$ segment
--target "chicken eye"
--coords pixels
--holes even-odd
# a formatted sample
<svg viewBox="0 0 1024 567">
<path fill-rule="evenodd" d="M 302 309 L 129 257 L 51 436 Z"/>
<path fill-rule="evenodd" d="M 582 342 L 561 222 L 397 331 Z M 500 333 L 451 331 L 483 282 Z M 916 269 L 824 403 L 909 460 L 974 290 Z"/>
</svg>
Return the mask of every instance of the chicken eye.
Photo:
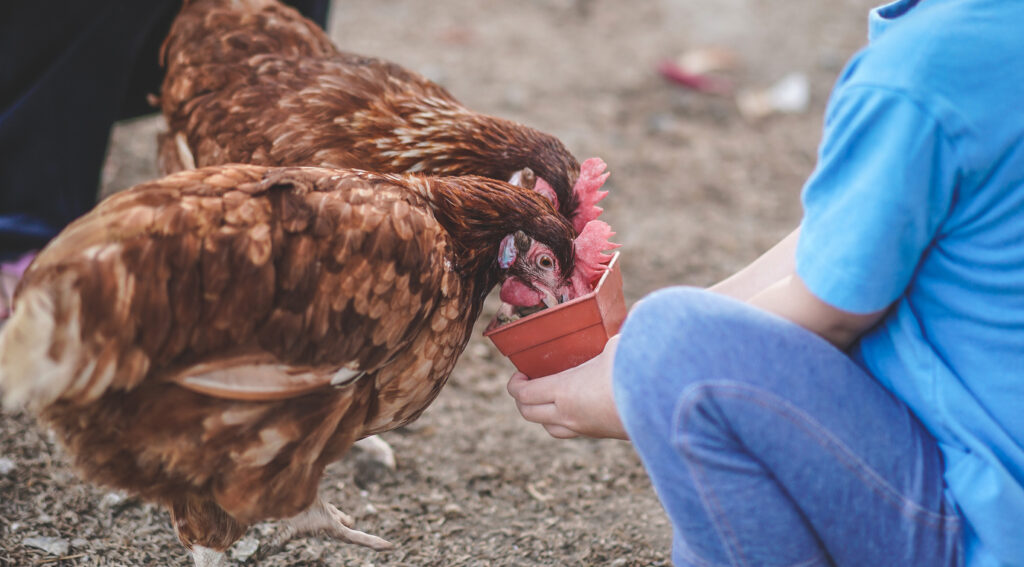
<svg viewBox="0 0 1024 567">
<path fill-rule="evenodd" d="M 554 268 L 555 264 L 554 260 L 551 256 L 546 254 L 543 254 L 538 257 L 536 261 L 536 265 L 541 268 L 546 270 L 550 270 Z"/>
</svg>

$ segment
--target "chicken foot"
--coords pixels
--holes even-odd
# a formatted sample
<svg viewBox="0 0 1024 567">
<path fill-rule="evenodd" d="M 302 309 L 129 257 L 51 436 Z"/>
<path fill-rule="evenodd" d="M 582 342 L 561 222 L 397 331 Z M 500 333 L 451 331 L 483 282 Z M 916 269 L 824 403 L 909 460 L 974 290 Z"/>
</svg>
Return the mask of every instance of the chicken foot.
<svg viewBox="0 0 1024 567">
<path fill-rule="evenodd" d="M 377 551 L 392 549 L 395 545 L 379 537 L 354 529 L 354 520 L 349 516 L 331 504 L 318 497 L 316 501 L 302 513 L 286 520 L 281 530 L 270 545 L 271 549 L 280 549 L 287 542 L 301 535 L 310 535 L 321 533 L 342 541 L 371 548 Z"/>
</svg>

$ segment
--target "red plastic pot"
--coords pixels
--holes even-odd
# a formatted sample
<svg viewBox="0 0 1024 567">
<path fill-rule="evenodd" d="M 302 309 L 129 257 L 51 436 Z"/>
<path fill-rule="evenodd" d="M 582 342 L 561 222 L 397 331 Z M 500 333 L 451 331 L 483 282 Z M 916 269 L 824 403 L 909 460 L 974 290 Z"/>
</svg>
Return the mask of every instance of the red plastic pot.
<svg viewBox="0 0 1024 567">
<path fill-rule="evenodd" d="M 530 378 L 546 376 L 577 366 L 599 354 L 610 337 L 617 333 L 626 315 L 622 277 L 619 265 L 619 253 L 614 253 L 608 268 L 593 292 L 554 307 L 546 309 L 484 333 L 515 366 Z"/>
</svg>

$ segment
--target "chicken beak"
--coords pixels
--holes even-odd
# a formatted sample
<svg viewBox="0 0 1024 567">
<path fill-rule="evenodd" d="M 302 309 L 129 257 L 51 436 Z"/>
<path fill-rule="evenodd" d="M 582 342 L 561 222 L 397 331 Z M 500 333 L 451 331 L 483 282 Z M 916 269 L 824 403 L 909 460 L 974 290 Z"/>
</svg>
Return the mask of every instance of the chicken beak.
<svg viewBox="0 0 1024 567">
<path fill-rule="evenodd" d="M 550 291 L 545 290 L 544 295 L 542 299 L 543 303 L 549 308 L 553 307 L 559 304 L 560 302 L 556 296 Z"/>
</svg>

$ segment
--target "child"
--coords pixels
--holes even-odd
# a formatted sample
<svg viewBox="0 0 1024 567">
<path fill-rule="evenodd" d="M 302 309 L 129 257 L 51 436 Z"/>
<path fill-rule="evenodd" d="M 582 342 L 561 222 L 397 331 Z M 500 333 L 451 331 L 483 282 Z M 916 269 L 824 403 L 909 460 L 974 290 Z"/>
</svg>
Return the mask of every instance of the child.
<svg viewBox="0 0 1024 567">
<path fill-rule="evenodd" d="M 900 0 L 871 12 L 869 46 L 856 55 L 841 75 L 829 102 L 817 168 L 804 187 L 802 226 L 747 268 L 707 291 L 681 288 L 658 291 L 636 304 L 618 337 L 595 360 L 557 375 L 530 381 L 517 373 L 508 385 L 524 418 L 543 424 L 555 438 L 582 435 L 631 439 L 675 528 L 673 559 L 679 565 L 818 565 L 1024 566 L 1024 68 L 1018 61 L 1024 50 L 1024 3 L 1011 0 Z"/>
</svg>

